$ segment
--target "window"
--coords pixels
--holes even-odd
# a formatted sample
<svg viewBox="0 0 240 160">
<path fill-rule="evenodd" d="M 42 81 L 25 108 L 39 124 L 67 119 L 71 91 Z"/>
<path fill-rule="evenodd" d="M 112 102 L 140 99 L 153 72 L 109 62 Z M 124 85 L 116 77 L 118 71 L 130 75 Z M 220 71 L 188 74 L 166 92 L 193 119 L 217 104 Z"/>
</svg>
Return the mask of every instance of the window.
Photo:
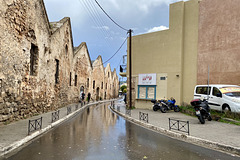
<svg viewBox="0 0 240 160">
<path fill-rule="evenodd" d="M 2 94 L 2 79 L 0 79 L 0 97 Z"/>
<path fill-rule="evenodd" d="M 57 59 L 54 61 L 56 62 L 56 66 L 55 79 L 55 84 L 58 84 L 59 82 L 59 60 Z"/>
<path fill-rule="evenodd" d="M 221 95 L 220 96 L 222 95 L 219 89 L 215 87 L 213 87 L 213 96 Z"/>
<path fill-rule="evenodd" d="M 202 86 L 204 87 L 197 87 L 196 89 L 196 93 L 199 94 L 203 94 L 207 95 L 207 90 L 208 92 L 208 95 L 210 95 L 211 91 L 210 93 L 211 89 L 211 87 L 209 87 L 209 91 L 208 91 L 208 87 L 206 86 Z"/>
<path fill-rule="evenodd" d="M 103 89 L 103 83 L 102 81 L 101 89 Z"/>
<path fill-rule="evenodd" d="M 107 89 L 107 82 L 105 88 Z"/>
<path fill-rule="evenodd" d="M 139 85 L 138 88 L 138 98 L 141 99 L 156 99 L 156 88 L 155 84 L 154 86 L 143 86 Z"/>
<path fill-rule="evenodd" d="M 38 47 L 33 44 L 31 44 L 30 55 L 30 75 L 35 76 L 37 75 L 38 61 L 39 56 L 38 51 Z"/>
<path fill-rule="evenodd" d="M 71 81 L 72 73 L 70 71 L 70 79 L 69 84 L 71 87 Z"/>
<path fill-rule="evenodd" d="M 65 54 L 68 55 L 68 45 L 66 45 L 65 48 Z"/>
<path fill-rule="evenodd" d="M 166 80 L 166 77 L 160 77 L 160 80 Z"/>
<path fill-rule="evenodd" d="M 87 86 L 89 89 L 89 78 L 87 78 Z"/>
<path fill-rule="evenodd" d="M 75 75 L 75 86 L 77 86 L 77 75 Z"/>
<path fill-rule="evenodd" d="M 95 79 L 93 82 L 93 89 L 95 89 Z"/>
<path fill-rule="evenodd" d="M 109 76 L 109 71 L 108 73 L 108 78 Z"/>
</svg>

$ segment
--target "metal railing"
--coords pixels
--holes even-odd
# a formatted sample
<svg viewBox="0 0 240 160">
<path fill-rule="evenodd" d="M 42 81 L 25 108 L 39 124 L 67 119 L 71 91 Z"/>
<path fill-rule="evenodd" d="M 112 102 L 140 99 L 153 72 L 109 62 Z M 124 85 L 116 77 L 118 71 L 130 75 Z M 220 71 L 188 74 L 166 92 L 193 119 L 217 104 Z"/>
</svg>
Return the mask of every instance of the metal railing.
<svg viewBox="0 0 240 160">
<path fill-rule="evenodd" d="M 41 130 L 42 128 L 42 117 L 34 120 L 29 120 L 28 129 L 28 135 L 31 135 L 29 134 L 37 130 Z"/>
<path fill-rule="evenodd" d="M 125 109 L 127 115 L 131 116 L 131 110 L 129 109 Z"/>
<path fill-rule="evenodd" d="M 71 107 L 70 105 L 68 108 L 67 106 L 67 115 L 68 115 L 72 112 Z"/>
<path fill-rule="evenodd" d="M 169 118 L 169 130 L 175 130 L 183 132 L 188 133 L 188 135 L 190 135 L 189 128 L 189 121 L 183 121 Z"/>
<path fill-rule="evenodd" d="M 117 106 L 117 111 L 120 112 L 120 106 Z"/>
<path fill-rule="evenodd" d="M 148 123 L 149 122 L 148 117 L 148 113 L 139 112 L 139 120 L 142 120 Z"/>
<path fill-rule="evenodd" d="M 59 120 L 59 116 L 60 110 L 57 111 L 52 113 L 52 122 L 51 120 L 52 123 L 58 120 Z"/>
<path fill-rule="evenodd" d="M 78 110 L 79 107 L 77 103 L 75 106 L 75 111 Z"/>
</svg>

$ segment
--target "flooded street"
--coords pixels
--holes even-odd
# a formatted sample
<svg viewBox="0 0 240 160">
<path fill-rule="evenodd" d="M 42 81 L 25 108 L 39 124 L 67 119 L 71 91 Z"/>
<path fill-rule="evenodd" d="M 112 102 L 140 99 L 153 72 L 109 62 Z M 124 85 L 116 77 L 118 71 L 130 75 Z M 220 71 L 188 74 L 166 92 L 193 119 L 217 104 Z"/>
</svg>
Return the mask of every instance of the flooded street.
<svg viewBox="0 0 240 160">
<path fill-rule="evenodd" d="M 233 157 L 229 155 L 200 147 L 169 138 L 165 136 L 143 128 L 131 123 L 111 112 L 107 105 L 101 104 L 103 105 L 93 106 L 76 115 L 75 117 L 37 139 L 32 143 L 8 159 L 15 160 L 46 160 L 50 159 L 57 160 L 135 160 L 147 159 L 154 160 L 166 159 L 171 160 L 171 159 L 186 160 L 190 159 L 199 160 L 225 160 L 225 159 L 229 160 L 238 159 L 238 157 Z"/>
</svg>

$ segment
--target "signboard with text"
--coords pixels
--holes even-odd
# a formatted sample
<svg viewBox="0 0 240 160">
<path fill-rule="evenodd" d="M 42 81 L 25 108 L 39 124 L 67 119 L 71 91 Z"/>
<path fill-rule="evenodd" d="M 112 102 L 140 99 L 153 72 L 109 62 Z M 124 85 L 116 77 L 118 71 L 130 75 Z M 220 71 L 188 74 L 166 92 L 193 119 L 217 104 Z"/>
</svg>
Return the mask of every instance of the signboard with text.
<svg viewBox="0 0 240 160">
<path fill-rule="evenodd" d="M 139 74 L 138 86 L 139 85 L 156 85 L 156 73 L 152 73 L 154 74 Z"/>
</svg>

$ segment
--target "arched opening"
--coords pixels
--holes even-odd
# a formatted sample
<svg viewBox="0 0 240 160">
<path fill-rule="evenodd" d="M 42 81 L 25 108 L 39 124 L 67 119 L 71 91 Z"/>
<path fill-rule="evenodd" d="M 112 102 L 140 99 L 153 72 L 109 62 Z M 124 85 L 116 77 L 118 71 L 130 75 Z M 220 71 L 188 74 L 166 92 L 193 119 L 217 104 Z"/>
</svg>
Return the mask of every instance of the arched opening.
<svg viewBox="0 0 240 160">
<path fill-rule="evenodd" d="M 100 89 L 101 88 L 97 87 L 96 92 L 96 100 L 98 101 L 100 97 L 99 98 L 99 93 Z"/>
</svg>

